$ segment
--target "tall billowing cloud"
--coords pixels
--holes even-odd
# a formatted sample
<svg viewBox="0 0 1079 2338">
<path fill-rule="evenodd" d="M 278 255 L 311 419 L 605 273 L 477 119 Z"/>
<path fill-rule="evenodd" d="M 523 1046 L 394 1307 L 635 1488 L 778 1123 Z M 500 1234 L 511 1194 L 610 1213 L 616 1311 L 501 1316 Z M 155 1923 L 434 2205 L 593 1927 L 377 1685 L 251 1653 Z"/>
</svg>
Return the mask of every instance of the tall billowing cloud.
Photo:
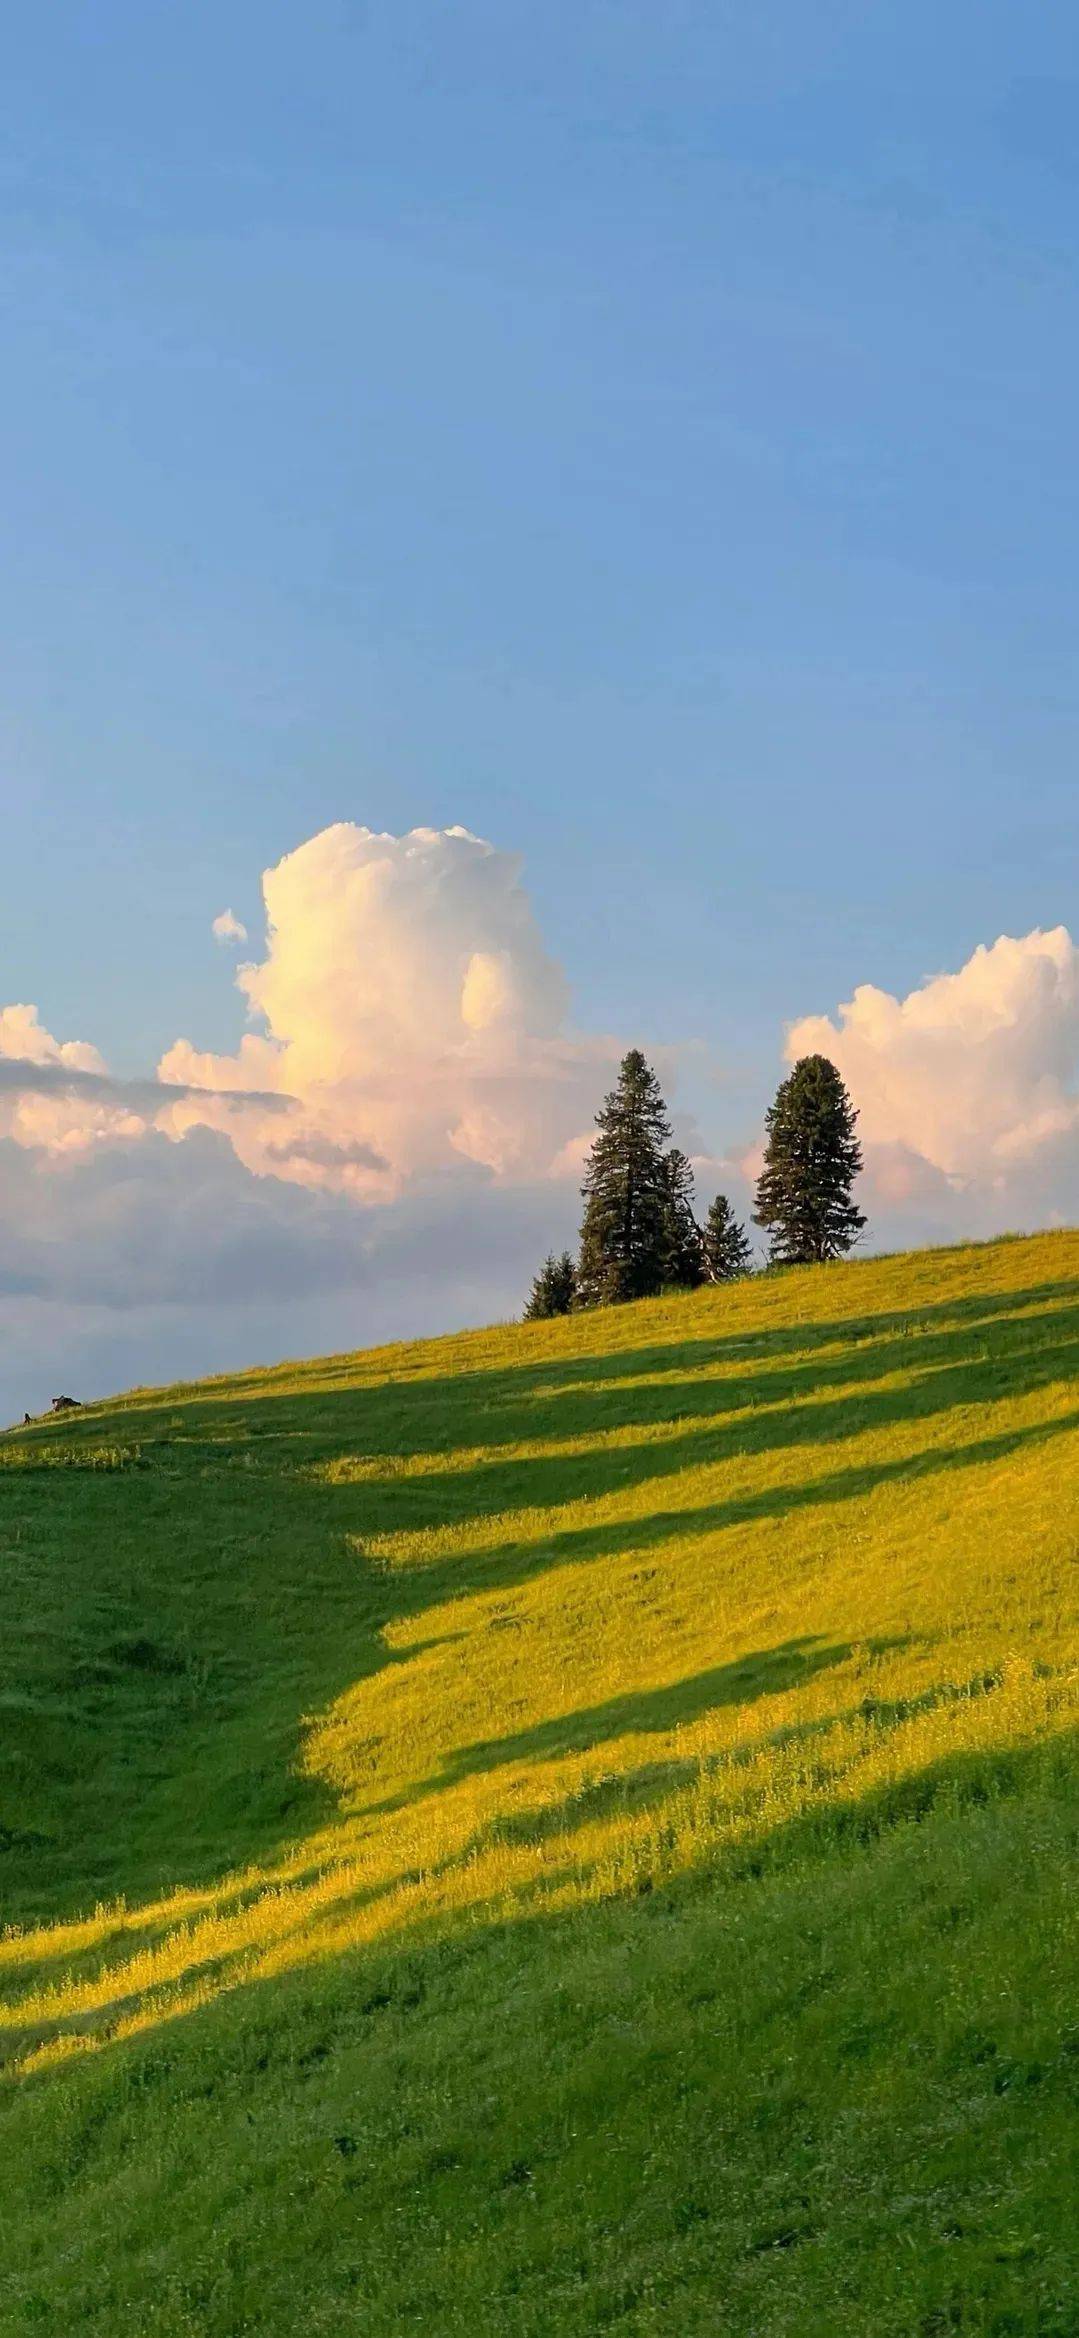
<svg viewBox="0 0 1079 2338">
<path fill-rule="evenodd" d="M 787 1034 L 788 1059 L 819 1051 L 836 1062 L 858 1107 L 871 1193 L 893 1212 L 928 1210 L 954 1231 L 986 1231 L 1068 1216 L 1079 1210 L 1079 952 L 1064 927 L 979 946 L 958 972 L 935 975 L 901 1000 L 871 985 L 860 985 L 836 1017 L 805 1017 Z"/>
<path fill-rule="evenodd" d="M 237 978 L 255 1026 L 233 1055 L 206 1054 L 181 1039 L 161 1059 L 160 1078 L 202 1091 L 276 1090 L 294 1106 L 287 1126 L 261 1127 L 256 1113 L 229 1130 L 238 1153 L 252 1170 L 375 1200 L 401 1190 L 408 1181 L 472 1161 L 499 1179 L 546 1175 L 591 1124 L 598 1083 L 614 1062 L 614 1048 L 566 1034 L 566 982 L 543 946 L 516 859 L 462 829 L 418 829 L 398 838 L 341 822 L 286 856 L 263 880 L 267 925 L 266 957 L 241 969 Z M 177 1130 L 214 1116 L 202 1095 L 176 1106 L 171 1123 Z"/>
<path fill-rule="evenodd" d="M 565 978 L 546 952 L 515 859 L 459 828 L 391 837 L 343 823 L 311 839 L 265 875 L 266 941 L 262 957 L 237 972 L 252 1026 L 233 1055 L 208 1053 L 181 1039 L 163 1057 L 155 1080 L 119 1081 L 88 1042 L 55 1040 L 28 1006 L 0 1015 L 0 1389 L 0 1418 L 51 1393 L 43 1359 L 56 1356 L 55 1379 L 86 1387 L 341 1346 L 515 1312 L 536 1254 L 573 1234 L 578 1163 L 620 1049 L 568 1031 Z"/>
</svg>

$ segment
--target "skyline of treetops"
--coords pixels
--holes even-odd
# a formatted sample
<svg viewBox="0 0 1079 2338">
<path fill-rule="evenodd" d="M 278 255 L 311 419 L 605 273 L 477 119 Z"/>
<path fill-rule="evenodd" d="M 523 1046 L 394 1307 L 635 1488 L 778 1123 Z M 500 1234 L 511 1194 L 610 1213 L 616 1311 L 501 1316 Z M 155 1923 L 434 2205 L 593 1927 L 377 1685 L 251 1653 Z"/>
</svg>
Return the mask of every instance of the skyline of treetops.
<svg viewBox="0 0 1079 2338">
<path fill-rule="evenodd" d="M 596 1114 L 596 1130 L 581 1190 L 584 1206 L 576 1260 L 568 1249 L 548 1255 L 534 1278 L 523 1318 L 527 1321 L 740 1278 L 756 1271 L 751 1241 L 725 1193 L 715 1195 L 702 1226 L 697 1217 L 692 1162 L 671 1141 L 671 1125 L 656 1075 L 639 1048 L 624 1055 L 617 1082 Z M 767 1112 L 764 1156 L 755 1191 L 753 1221 L 769 1239 L 764 1269 L 834 1261 L 846 1256 L 865 1230 L 866 1217 L 853 1200 L 853 1185 L 862 1167 L 856 1110 L 835 1064 L 820 1054 L 799 1058 Z"/>
</svg>

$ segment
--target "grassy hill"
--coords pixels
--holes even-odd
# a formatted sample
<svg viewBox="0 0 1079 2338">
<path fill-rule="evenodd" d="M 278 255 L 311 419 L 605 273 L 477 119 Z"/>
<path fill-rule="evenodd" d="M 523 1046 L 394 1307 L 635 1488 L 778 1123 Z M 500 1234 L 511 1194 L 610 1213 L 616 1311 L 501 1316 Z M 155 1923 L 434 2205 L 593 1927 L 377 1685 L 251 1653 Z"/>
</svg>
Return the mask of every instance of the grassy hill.
<svg viewBox="0 0 1079 2338">
<path fill-rule="evenodd" d="M 1076 2338 L 1079 2304 L 1073 2189 L 1079 2052 L 1075 1943 L 1079 1235 L 1060 1235 L 799 1273 L 696 1296 L 135 1395 L 0 1439 L 0 1880 L 6 1929 L 0 1941 L 0 2329 L 123 2338 L 234 2338 L 235 2333 L 708 2338 Z"/>
</svg>

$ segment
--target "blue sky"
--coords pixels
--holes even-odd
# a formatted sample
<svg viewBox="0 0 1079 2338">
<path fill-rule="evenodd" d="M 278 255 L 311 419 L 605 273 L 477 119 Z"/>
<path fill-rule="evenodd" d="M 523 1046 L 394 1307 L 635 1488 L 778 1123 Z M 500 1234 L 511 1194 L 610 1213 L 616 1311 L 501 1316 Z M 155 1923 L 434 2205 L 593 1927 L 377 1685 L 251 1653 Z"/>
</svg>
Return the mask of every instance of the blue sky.
<svg viewBox="0 0 1079 2338">
<path fill-rule="evenodd" d="M 1079 44 L 1072 12 L 1004 7 L 427 4 L 146 8 L 95 3 L 21 15 L 8 34 L 0 458 L 8 526 L 0 605 L 6 654 L 4 995 L 33 996 L 52 1028 L 88 1029 L 116 1064 L 140 1070 L 180 1028 L 221 1043 L 240 1023 L 205 928 L 226 898 L 254 920 L 260 870 L 334 817 L 389 827 L 460 821 L 523 853 L 541 921 L 589 1020 L 660 1038 L 691 1030 L 773 1056 L 782 1017 L 831 1004 L 861 978 L 901 988 L 995 934 L 1067 916 L 1076 876 L 1076 240 Z"/>
<path fill-rule="evenodd" d="M 716 0 L 334 0 L 305 6 L 58 4 L 7 26 L 0 210 L 5 268 L 0 403 L 3 865 L 0 1000 L 33 1000 L 50 1032 L 93 1041 L 117 1074 L 145 1074 L 181 1032 L 203 1049 L 235 1049 L 244 1013 L 208 924 L 228 902 L 258 937 L 260 873 L 336 820 L 394 831 L 461 823 L 523 859 L 540 932 L 569 977 L 577 1025 L 654 1045 L 704 1041 L 722 1066 L 718 1091 L 689 1063 L 685 1091 L 716 1148 L 758 1112 L 780 1069 L 785 1022 L 834 1008 L 867 980 L 899 995 L 998 936 L 1074 922 L 1078 705 L 1075 420 L 1079 42 L 1073 10 L 995 5 L 719 5 Z"/>
</svg>

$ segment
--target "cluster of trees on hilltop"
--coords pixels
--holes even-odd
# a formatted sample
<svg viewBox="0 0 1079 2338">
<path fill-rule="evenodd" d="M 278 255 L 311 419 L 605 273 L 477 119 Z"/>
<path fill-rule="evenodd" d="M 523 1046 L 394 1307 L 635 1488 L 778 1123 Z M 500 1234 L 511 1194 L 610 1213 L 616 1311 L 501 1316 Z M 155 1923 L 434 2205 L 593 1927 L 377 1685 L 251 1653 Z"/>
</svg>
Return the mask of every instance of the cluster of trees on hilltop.
<svg viewBox="0 0 1079 2338">
<path fill-rule="evenodd" d="M 731 1281 L 754 1271 L 750 1241 L 723 1193 L 715 1197 L 703 1225 L 697 1220 L 692 1169 L 684 1153 L 670 1144 L 671 1130 L 656 1076 L 638 1049 L 624 1057 L 617 1082 L 600 1110 L 582 1191 L 585 1206 L 576 1261 L 569 1251 L 548 1256 L 535 1278 L 525 1312 L 526 1321 L 654 1295 L 662 1290 Z M 765 1155 L 755 1195 L 754 1222 L 768 1234 L 768 1265 L 818 1263 L 847 1254 L 867 1222 L 851 1196 L 863 1160 L 855 1132 L 856 1113 L 837 1069 L 823 1056 L 801 1058 L 780 1088 L 766 1118 Z"/>
</svg>

